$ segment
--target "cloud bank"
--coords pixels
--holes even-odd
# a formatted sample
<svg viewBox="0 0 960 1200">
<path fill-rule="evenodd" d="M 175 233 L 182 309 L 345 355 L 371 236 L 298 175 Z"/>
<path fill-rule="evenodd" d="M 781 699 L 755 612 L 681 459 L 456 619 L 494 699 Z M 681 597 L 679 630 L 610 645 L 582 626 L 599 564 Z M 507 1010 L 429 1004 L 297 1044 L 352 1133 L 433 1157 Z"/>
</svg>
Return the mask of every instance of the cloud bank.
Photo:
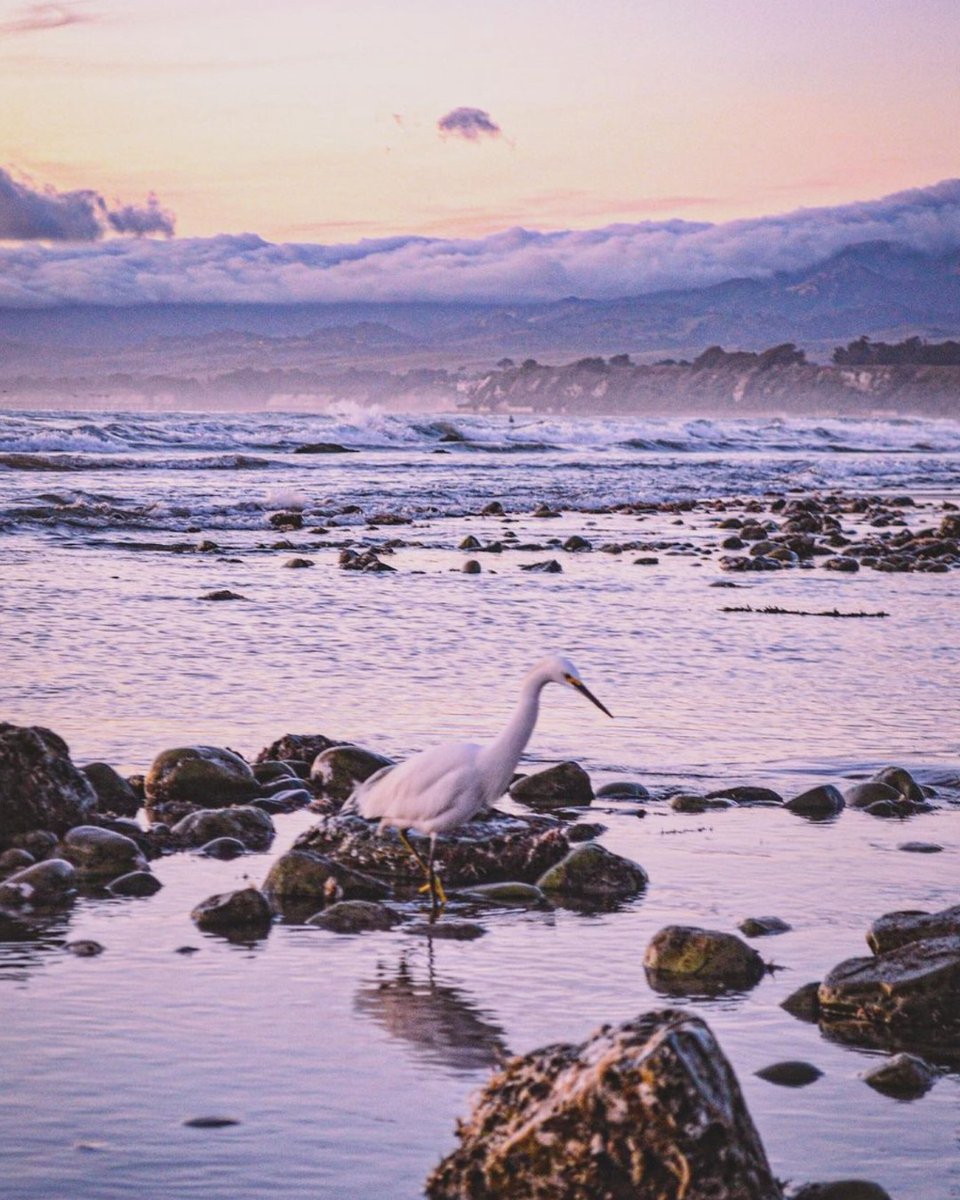
<svg viewBox="0 0 960 1200">
<path fill-rule="evenodd" d="M 592 230 L 542 233 L 518 228 L 480 239 L 389 238 L 343 245 L 271 244 L 252 234 L 154 241 L 141 238 L 45 245 L 35 242 L 0 248 L 0 306 L 29 307 L 75 304 L 387 302 L 396 301 L 548 301 L 570 296 L 604 299 L 719 283 L 735 277 L 762 279 L 776 272 L 802 270 L 849 246 L 875 240 L 894 242 L 925 253 L 960 249 L 960 183 L 957 179 L 867 202 L 718 224 L 670 221 L 615 225 Z"/>
<path fill-rule="evenodd" d="M 482 137 L 498 137 L 502 133 L 500 126 L 482 109 L 470 107 L 458 107 L 449 112 L 438 120 L 437 127 L 441 135 L 452 135 L 474 143 Z"/>
<path fill-rule="evenodd" d="M 145 206 L 122 205 L 111 209 L 101 194 L 89 189 L 59 192 L 52 188 L 38 189 L 13 177 L 8 171 L 0 167 L 0 239 L 21 241 L 86 242 L 96 241 L 109 231 L 140 236 L 151 234 L 174 235 L 175 217 L 161 207 L 155 195 L 150 195 Z"/>
</svg>

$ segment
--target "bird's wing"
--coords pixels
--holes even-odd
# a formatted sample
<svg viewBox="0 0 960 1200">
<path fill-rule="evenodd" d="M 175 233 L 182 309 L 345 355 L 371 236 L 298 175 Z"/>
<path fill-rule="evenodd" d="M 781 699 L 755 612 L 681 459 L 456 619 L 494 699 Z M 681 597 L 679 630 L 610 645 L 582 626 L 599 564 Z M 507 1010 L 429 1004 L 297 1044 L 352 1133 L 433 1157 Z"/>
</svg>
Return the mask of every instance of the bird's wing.
<svg viewBox="0 0 960 1200">
<path fill-rule="evenodd" d="M 382 819 L 401 828 L 415 828 L 429 832 L 433 824 L 444 815 L 457 809 L 464 812 L 464 821 L 479 805 L 474 801 L 482 792 L 476 763 L 481 747 L 470 743 L 452 743 L 435 747 L 416 755 L 374 779 L 370 779 L 353 793 L 349 802 L 352 810 L 369 819 Z"/>
</svg>

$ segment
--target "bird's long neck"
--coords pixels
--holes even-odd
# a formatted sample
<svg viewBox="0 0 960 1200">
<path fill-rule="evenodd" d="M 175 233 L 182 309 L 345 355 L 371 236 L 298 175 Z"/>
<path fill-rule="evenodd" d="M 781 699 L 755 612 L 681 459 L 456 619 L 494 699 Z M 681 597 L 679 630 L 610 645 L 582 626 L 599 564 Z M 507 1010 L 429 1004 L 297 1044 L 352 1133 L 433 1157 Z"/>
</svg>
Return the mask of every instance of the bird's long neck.
<svg viewBox="0 0 960 1200">
<path fill-rule="evenodd" d="M 508 788 L 516 767 L 533 731 L 538 717 L 540 693 L 547 680 L 537 676 L 528 676 L 523 685 L 517 706 L 510 720 L 499 736 L 481 751 L 480 757 L 482 770 L 489 781 L 488 803 L 494 803 Z"/>
</svg>

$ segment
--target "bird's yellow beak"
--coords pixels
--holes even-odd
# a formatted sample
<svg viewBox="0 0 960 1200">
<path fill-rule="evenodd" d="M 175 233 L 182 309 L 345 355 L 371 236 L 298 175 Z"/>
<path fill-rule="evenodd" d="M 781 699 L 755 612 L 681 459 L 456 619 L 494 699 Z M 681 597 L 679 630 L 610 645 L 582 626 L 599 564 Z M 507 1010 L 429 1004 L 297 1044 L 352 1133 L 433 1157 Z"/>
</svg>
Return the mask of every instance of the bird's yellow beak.
<svg viewBox="0 0 960 1200">
<path fill-rule="evenodd" d="M 571 675 L 566 675 L 565 678 L 568 684 L 577 690 L 609 717 L 613 718 L 613 714 L 596 698 L 579 678 Z"/>
</svg>

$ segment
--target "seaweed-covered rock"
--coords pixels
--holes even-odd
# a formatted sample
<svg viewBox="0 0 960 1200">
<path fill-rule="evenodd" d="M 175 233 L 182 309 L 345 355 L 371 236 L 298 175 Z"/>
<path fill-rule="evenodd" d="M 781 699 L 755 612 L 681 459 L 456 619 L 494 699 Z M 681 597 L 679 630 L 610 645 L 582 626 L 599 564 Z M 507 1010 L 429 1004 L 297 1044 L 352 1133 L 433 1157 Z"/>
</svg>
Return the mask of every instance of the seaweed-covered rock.
<svg viewBox="0 0 960 1200">
<path fill-rule="evenodd" d="M 645 950 L 644 965 L 651 987 L 669 994 L 718 990 L 729 988 L 739 990 L 754 986 L 765 974 L 766 968 L 759 954 L 735 935 L 696 927 L 673 925 L 662 928 L 652 939 Z"/>
<path fill-rule="evenodd" d="M 960 1036 L 960 934 L 909 943 L 875 957 L 847 959 L 833 968 L 819 986 L 820 1022 L 846 1040 L 903 1045 L 956 1047 Z"/>
<path fill-rule="evenodd" d="M 26 727 L 3 722 L 0 726 L 0 850 L 14 844 L 14 836 L 36 830 L 50 830 L 59 836 L 74 826 L 90 820 L 97 808 L 97 795 L 89 780 L 71 761 L 67 744 L 58 735 L 43 727 Z"/>
<path fill-rule="evenodd" d="M 263 886 L 263 893 L 278 911 L 294 914 L 306 906 L 316 912 L 317 907 L 347 899 L 378 900 L 389 895 L 389 888 L 379 880 L 346 866 L 323 854 L 307 849 L 294 848 L 279 857 L 272 865 Z"/>
<path fill-rule="evenodd" d="M 95 762 L 84 765 L 81 769 L 92 785 L 96 793 L 98 811 L 124 817 L 135 817 L 140 806 L 140 799 L 131 784 L 110 765 L 102 762 Z"/>
<path fill-rule="evenodd" d="M 558 819 L 545 815 L 513 816 L 494 811 L 481 813 L 451 833 L 436 837 L 436 865 L 446 888 L 471 887 L 481 883 L 515 880 L 535 883 L 545 870 L 564 857 L 571 847 Z M 393 830 L 379 832 L 377 822 L 369 822 L 354 814 L 340 814 L 324 818 L 297 839 L 294 847 L 314 850 L 354 869 L 390 879 L 395 885 L 420 885 L 423 881 L 422 871 Z M 411 831 L 408 838 L 424 857 L 428 852 L 429 838 Z"/>
<path fill-rule="evenodd" d="M 872 923 L 865 939 L 874 953 L 880 955 L 910 943 L 953 935 L 960 940 L 960 904 L 934 913 L 912 910 L 893 912 L 882 916 Z"/>
<path fill-rule="evenodd" d="M 269 815 L 258 807 L 250 806 L 233 806 L 220 809 L 202 809 L 189 814 L 174 825 L 171 831 L 181 844 L 190 847 L 201 847 L 215 839 L 228 838 L 235 839 L 248 849 L 262 851 L 270 847 L 275 835 L 275 827 Z"/>
<path fill-rule="evenodd" d="M 791 811 L 800 815 L 813 818 L 823 818 L 837 815 L 845 806 L 844 797 L 835 786 L 827 784 L 808 790 L 785 802 L 785 807 Z"/>
<path fill-rule="evenodd" d="M 217 808 L 244 804 L 259 793 L 259 786 L 249 765 L 235 753 L 223 748 L 199 745 L 171 749 L 163 752 L 155 758 L 144 780 L 147 804 L 154 813 L 165 814 L 168 810 L 180 816 L 184 815 L 183 805 L 198 808 Z"/>
<path fill-rule="evenodd" d="M 112 879 L 132 871 L 146 869 L 146 861 L 138 845 L 132 838 L 98 826 L 82 825 L 69 830 L 62 840 L 60 848 L 61 857 L 72 863 L 81 877 L 88 880 L 101 879 Z"/>
<path fill-rule="evenodd" d="M 564 897 L 592 900 L 619 900 L 635 896 L 645 888 L 648 882 L 648 875 L 640 865 L 592 842 L 575 845 L 564 858 L 546 871 L 536 882 L 541 891 Z"/>
<path fill-rule="evenodd" d="M 0 884 L 0 906 L 12 908 L 57 906 L 72 901 L 76 893 L 77 874 L 72 864 L 66 860 L 54 858 L 30 866 L 12 875 Z"/>
<path fill-rule="evenodd" d="M 458 1126 L 459 1145 L 431 1174 L 426 1183 L 428 1200 L 571 1200 L 572 1196 L 601 1200 L 780 1200 L 781 1194 L 731 1068 L 704 1021 L 681 1010 L 650 1013 L 616 1027 L 603 1026 L 581 1045 L 557 1044 L 511 1060 L 483 1089 L 470 1116 Z"/>
<path fill-rule="evenodd" d="M 331 905 L 307 920 L 307 924 L 340 934 L 354 934 L 370 931 L 382 931 L 391 929 L 401 921 L 399 914 L 382 904 L 366 900 L 342 900 Z"/>
<path fill-rule="evenodd" d="M 374 752 L 352 744 L 340 744 L 322 751 L 313 761 L 310 774 L 311 782 L 317 791 L 325 798 L 339 802 L 345 801 L 360 783 L 365 781 L 376 772 L 395 765 L 392 760 Z"/>
<path fill-rule="evenodd" d="M 201 930 L 215 932 L 235 932 L 255 937 L 263 936 L 269 931 L 273 916 L 271 908 L 266 898 L 255 888 L 250 887 L 236 891 L 212 896 L 192 909 L 191 917 Z"/>
<path fill-rule="evenodd" d="M 323 751 L 335 745 L 341 744 L 340 739 L 334 739 L 322 734 L 297 734 L 287 733 L 260 751 L 256 759 L 257 765 L 266 761 L 289 760 L 311 762 Z"/>
<path fill-rule="evenodd" d="M 594 795 L 589 776 L 576 762 L 565 762 L 521 778 L 510 789 L 511 796 L 516 800 L 536 809 L 547 809 L 585 806 L 592 803 Z"/>
</svg>

